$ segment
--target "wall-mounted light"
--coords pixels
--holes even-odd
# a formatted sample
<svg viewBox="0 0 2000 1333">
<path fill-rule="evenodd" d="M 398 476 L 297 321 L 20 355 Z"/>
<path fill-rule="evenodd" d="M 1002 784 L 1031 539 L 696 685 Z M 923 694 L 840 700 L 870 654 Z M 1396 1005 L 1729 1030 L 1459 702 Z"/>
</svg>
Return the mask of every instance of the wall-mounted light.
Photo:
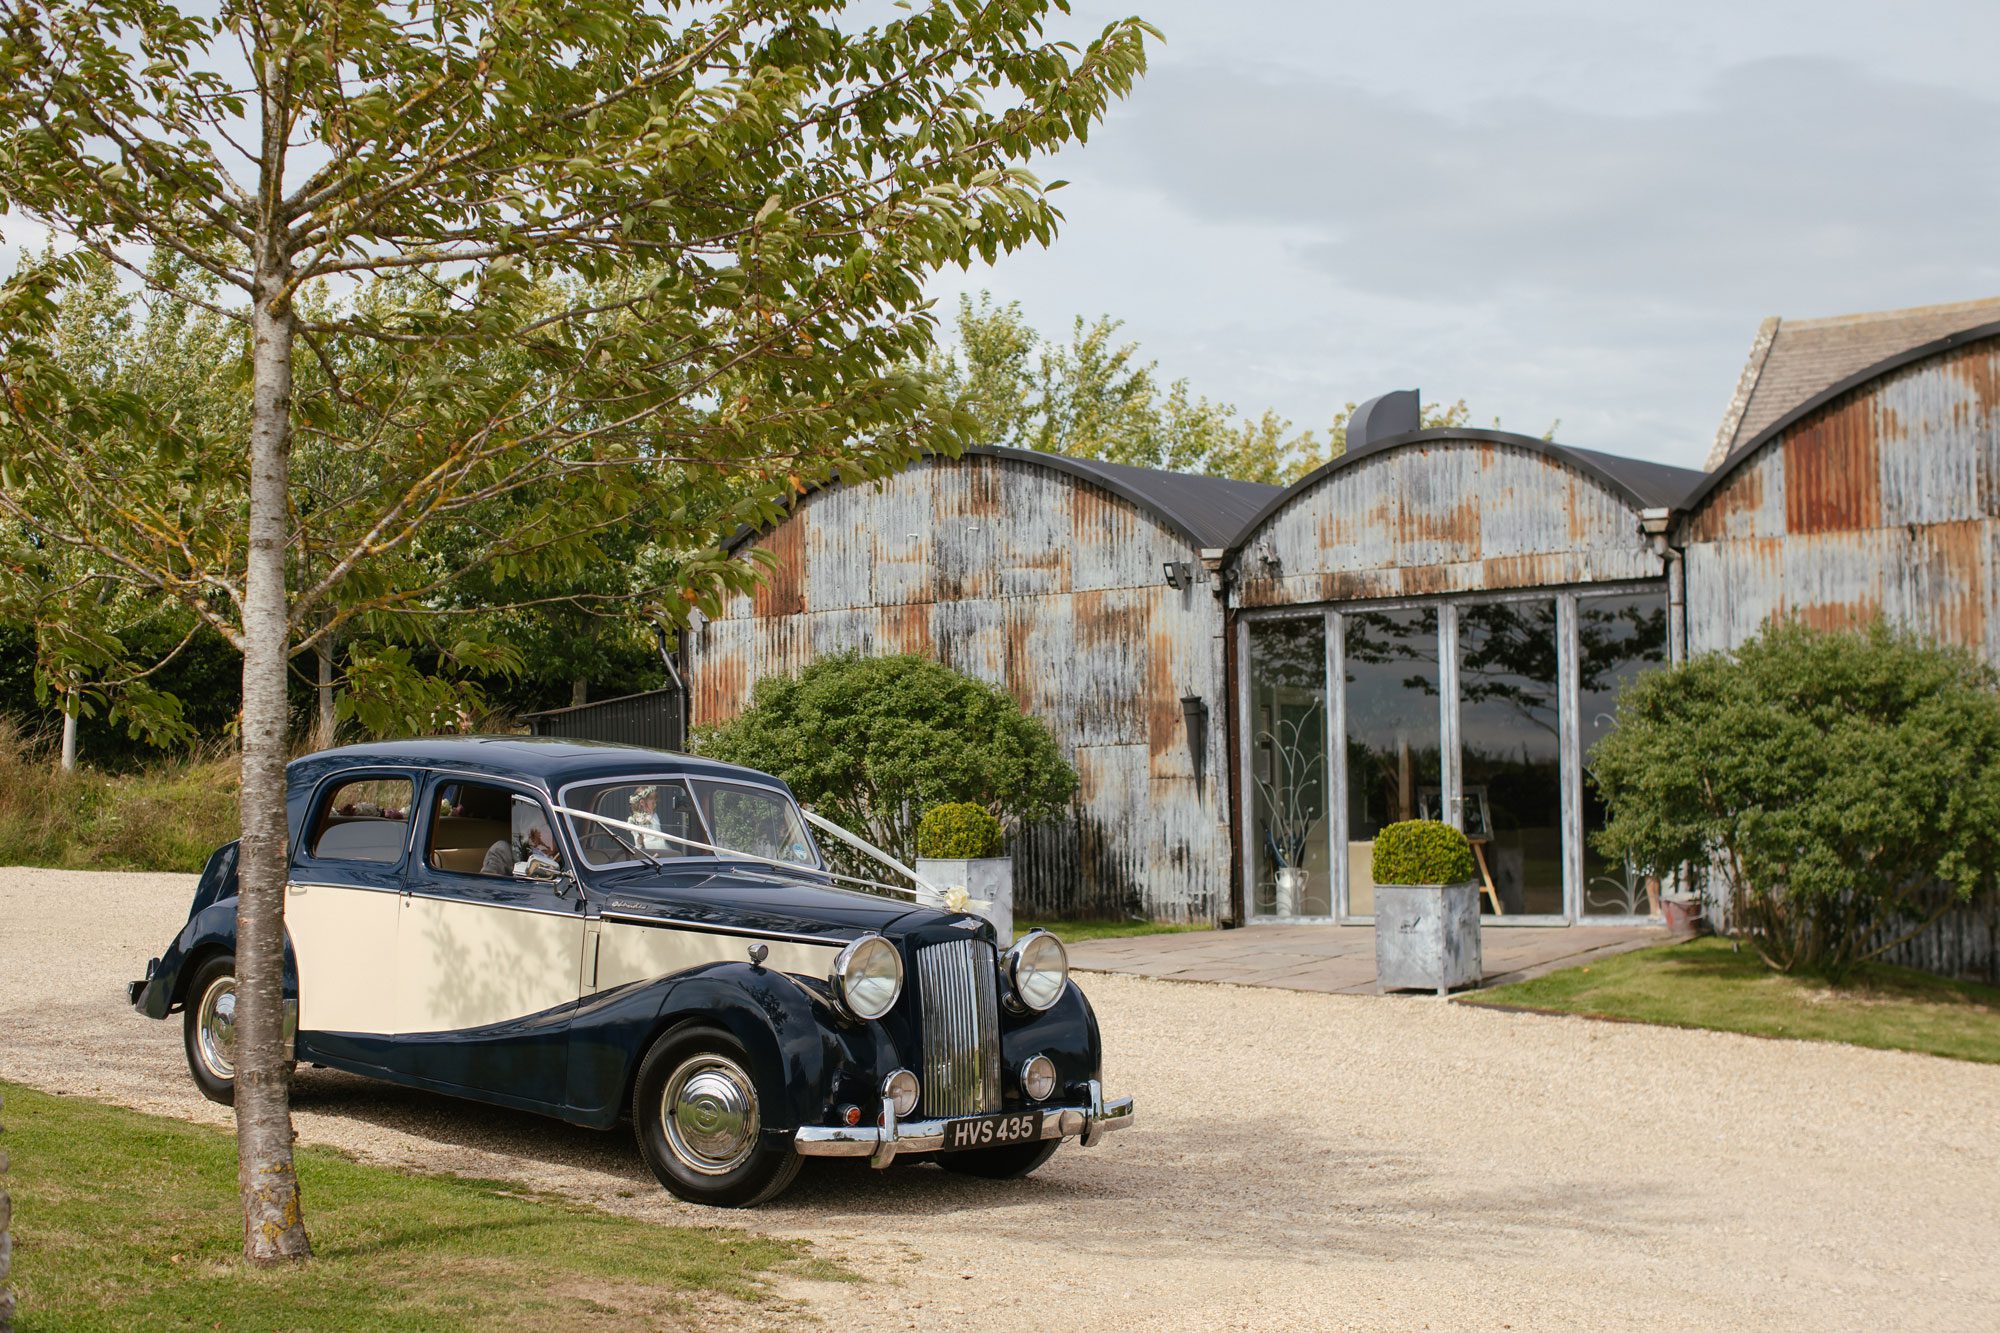
<svg viewBox="0 0 2000 1333">
<path fill-rule="evenodd" d="M 1201 785 L 1205 770 L 1206 736 L 1209 718 L 1208 706 L 1200 696 L 1183 696 L 1180 701 L 1183 711 L 1193 775 L 1197 786 Z"/>
<path fill-rule="evenodd" d="M 1168 587 L 1178 590 L 1193 585 L 1193 568 L 1190 562 L 1166 561 L 1163 565 L 1163 570 Z"/>
</svg>

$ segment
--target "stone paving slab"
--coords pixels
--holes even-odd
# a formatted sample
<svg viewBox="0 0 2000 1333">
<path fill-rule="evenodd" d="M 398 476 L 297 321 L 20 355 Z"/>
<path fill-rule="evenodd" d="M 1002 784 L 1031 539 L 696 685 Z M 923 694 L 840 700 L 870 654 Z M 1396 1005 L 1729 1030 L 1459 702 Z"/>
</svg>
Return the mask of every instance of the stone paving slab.
<svg viewBox="0 0 2000 1333">
<path fill-rule="evenodd" d="M 1077 970 L 1120 973 L 1170 980 L 1221 983 L 1323 993 L 1375 994 L 1376 986 L 1373 927 L 1314 924 L 1134 936 L 1081 942 L 1069 946 L 1070 961 Z M 1642 947 L 1668 942 L 1673 937 L 1661 926 L 1488 927 L 1481 928 L 1486 986 L 1518 981 Z"/>
</svg>

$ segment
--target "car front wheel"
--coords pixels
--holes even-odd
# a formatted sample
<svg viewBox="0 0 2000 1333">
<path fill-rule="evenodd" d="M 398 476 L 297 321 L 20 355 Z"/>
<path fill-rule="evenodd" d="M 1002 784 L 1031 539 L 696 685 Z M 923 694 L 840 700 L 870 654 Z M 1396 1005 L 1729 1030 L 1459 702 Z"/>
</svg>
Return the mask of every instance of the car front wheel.
<svg viewBox="0 0 2000 1333">
<path fill-rule="evenodd" d="M 632 1116 L 640 1150 L 655 1175 L 668 1190 L 689 1202 L 722 1207 L 752 1207 L 778 1196 L 797 1176 L 802 1161 L 787 1142 L 771 1143 L 765 1135 L 760 1099 L 744 1048 L 728 1033 L 714 1027 L 690 1026 L 666 1034 L 646 1053 L 635 1082 Z"/>
</svg>

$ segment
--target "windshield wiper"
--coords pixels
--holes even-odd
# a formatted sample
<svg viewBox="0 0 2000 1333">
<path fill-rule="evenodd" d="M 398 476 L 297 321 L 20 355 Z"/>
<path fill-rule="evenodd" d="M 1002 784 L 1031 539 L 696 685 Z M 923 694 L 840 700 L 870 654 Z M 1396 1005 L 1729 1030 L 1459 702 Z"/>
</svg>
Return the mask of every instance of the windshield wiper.
<svg viewBox="0 0 2000 1333">
<path fill-rule="evenodd" d="M 644 849 L 629 842 L 615 830 L 605 825 L 600 825 L 604 832 L 611 837 L 622 847 L 647 861 L 656 868 L 665 869 L 664 862 Z"/>
</svg>

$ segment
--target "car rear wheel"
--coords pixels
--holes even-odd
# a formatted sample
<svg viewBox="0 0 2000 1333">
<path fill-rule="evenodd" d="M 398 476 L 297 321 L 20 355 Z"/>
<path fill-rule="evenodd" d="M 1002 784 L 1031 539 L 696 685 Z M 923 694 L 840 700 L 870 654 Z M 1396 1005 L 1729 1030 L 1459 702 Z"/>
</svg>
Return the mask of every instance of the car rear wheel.
<svg viewBox="0 0 2000 1333">
<path fill-rule="evenodd" d="M 982 1149 L 939 1153 L 937 1163 L 948 1172 L 981 1178 L 1001 1180 L 1025 1177 L 1046 1163 L 1055 1153 L 1060 1144 L 1059 1139 Z"/>
<path fill-rule="evenodd" d="M 793 1182 L 802 1160 L 787 1141 L 774 1142 L 765 1134 L 760 1098 L 744 1047 L 725 1031 L 707 1026 L 689 1026 L 672 1031 L 655 1043 L 642 1061 L 635 1084 L 632 1113 L 639 1149 L 655 1175 L 668 1190 L 689 1202 L 722 1207 L 752 1207 L 774 1198 Z"/>
<path fill-rule="evenodd" d="M 235 1062 L 235 1015 L 236 993 L 233 956 L 225 955 L 209 959 L 197 972 L 189 989 L 184 1016 L 184 1042 L 190 1071 L 201 1094 L 209 1100 L 225 1105 L 233 1105 Z"/>
</svg>

